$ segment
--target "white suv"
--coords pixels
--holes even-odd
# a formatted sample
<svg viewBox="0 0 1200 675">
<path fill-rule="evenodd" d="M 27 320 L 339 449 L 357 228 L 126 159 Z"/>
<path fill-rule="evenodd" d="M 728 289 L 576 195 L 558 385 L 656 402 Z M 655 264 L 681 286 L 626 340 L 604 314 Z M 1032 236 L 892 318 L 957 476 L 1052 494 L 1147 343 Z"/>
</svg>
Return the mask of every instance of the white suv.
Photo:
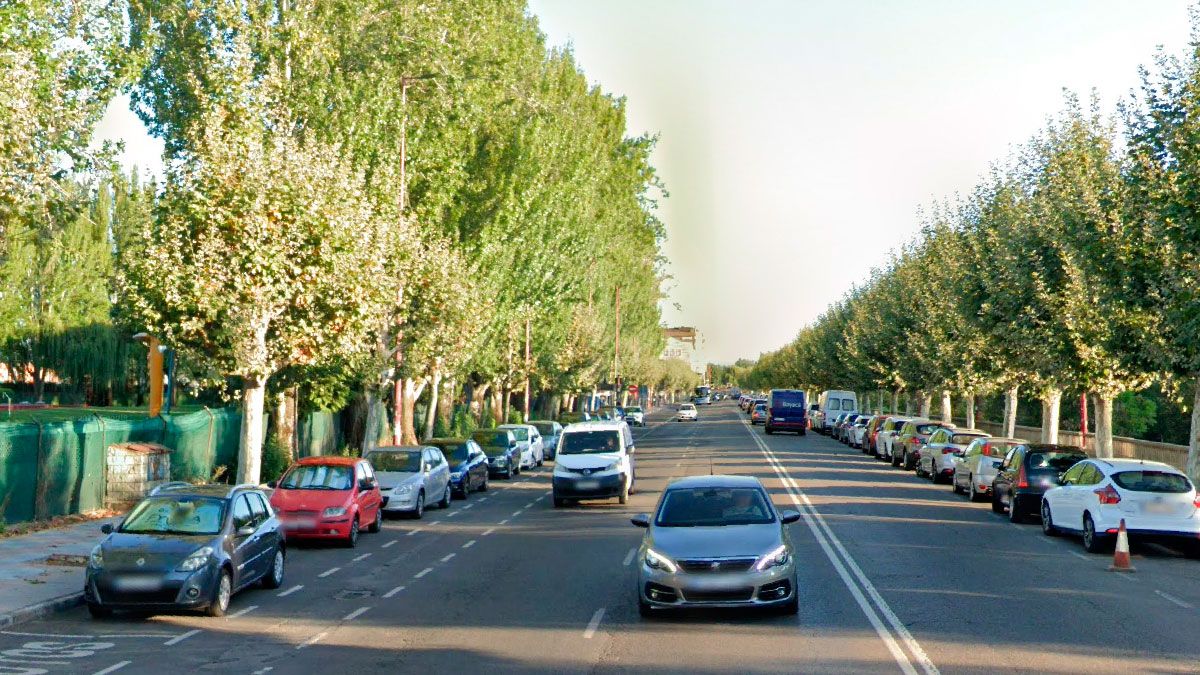
<svg viewBox="0 0 1200 675">
<path fill-rule="evenodd" d="M 554 507 L 559 507 L 580 499 L 600 499 L 616 497 L 620 504 L 626 504 L 635 484 L 634 443 L 629 426 L 621 421 L 574 423 L 564 429 L 558 448 L 552 479 Z"/>
</svg>

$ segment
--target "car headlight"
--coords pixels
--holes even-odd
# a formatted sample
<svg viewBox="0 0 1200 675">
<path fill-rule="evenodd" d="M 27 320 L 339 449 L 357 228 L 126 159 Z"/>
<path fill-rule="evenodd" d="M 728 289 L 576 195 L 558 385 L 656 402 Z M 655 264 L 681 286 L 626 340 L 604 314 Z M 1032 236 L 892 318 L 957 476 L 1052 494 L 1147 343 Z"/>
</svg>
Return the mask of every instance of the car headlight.
<svg viewBox="0 0 1200 675">
<path fill-rule="evenodd" d="M 323 517 L 329 518 L 332 517 L 344 516 L 347 512 L 347 507 L 329 507 L 324 509 L 323 513 Z"/>
<path fill-rule="evenodd" d="M 755 570 L 763 571 L 773 567 L 785 565 L 790 560 L 790 555 L 785 545 L 781 545 L 760 558 L 758 562 L 755 566 Z"/>
<path fill-rule="evenodd" d="M 614 462 L 607 466 L 601 470 L 605 472 L 618 470 L 620 466 L 620 461 Z"/>
<path fill-rule="evenodd" d="M 462 478 L 464 474 L 464 472 L 460 471 L 455 472 L 451 473 L 451 478 L 457 480 Z"/>
<path fill-rule="evenodd" d="M 103 554 L 102 545 L 96 545 L 92 550 L 89 556 L 89 565 L 95 569 L 103 569 Z"/>
<path fill-rule="evenodd" d="M 662 570 L 671 573 L 675 573 L 679 570 L 675 563 L 665 556 L 651 549 L 647 549 L 644 561 L 647 567 L 653 569 Z"/>
<path fill-rule="evenodd" d="M 184 572 L 191 572 L 201 568 L 208 562 L 213 552 L 213 548 L 209 546 L 205 546 L 195 551 L 182 561 L 177 568 L 177 571 Z"/>
<path fill-rule="evenodd" d="M 395 496 L 402 497 L 406 496 L 412 493 L 414 487 L 410 484 L 404 484 L 394 487 L 393 493 Z"/>
<path fill-rule="evenodd" d="M 499 465 L 503 465 L 507 464 L 508 459 L 506 455 L 504 455 L 493 458 L 493 463 Z"/>
</svg>

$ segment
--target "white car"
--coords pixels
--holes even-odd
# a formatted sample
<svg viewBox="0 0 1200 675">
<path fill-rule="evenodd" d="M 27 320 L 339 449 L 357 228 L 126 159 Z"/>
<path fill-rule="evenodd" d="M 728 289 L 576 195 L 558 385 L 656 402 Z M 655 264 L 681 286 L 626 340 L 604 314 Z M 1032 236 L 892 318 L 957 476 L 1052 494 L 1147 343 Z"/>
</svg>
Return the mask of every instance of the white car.
<svg viewBox="0 0 1200 675">
<path fill-rule="evenodd" d="M 849 445 L 855 448 L 862 448 L 868 423 L 873 417 L 869 415 L 860 415 L 855 421 L 853 425 L 847 430 Z"/>
<path fill-rule="evenodd" d="M 684 403 L 679 406 L 677 417 L 677 421 L 697 421 L 697 410 L 695 405 L 691 403 Z"/>
<path fill-rule="evenodd" d="M 975 438 L 964 450 L 961 455 L 954 455 L 951 485 L 955 492 L 967 494 L 972 501 L 982 501 L 990 497 L 993 482 L 1000 464 L 1013 446 L 1027 443 L 1024 439 L 994 437 Z"/>
<path fill-rule="evenodd" d="M 542 437 L 536 426 L 529 424 L 505 424 L 496 428 L 510 430 L 516 439 L 520 450 L 520 464 L 522 469 L 538 467 L 543 465 L 545 452 Z"/>
<path fill-rule="evenodd" d="M 884 424 L 877 437 L 877 450 L 876 454 L 877 458 L 890 461 L 892 457 L 893 442 L 903 427 L 911 418 L 899 416 L 891 416 Z"/>
<path fill-rule="evenodd" d="M 1089 459 L 1077 463 L 1063 474 L 1062 484 L 1047 491 L 1040 502 L 1043 532 L 1052 537 L 1063 530 L 1082 534 L 1083 544 L 1088 552 L 1096 553 L 1110 550 L 1122 519 L 1130 537 L 1144 536 L 1178 538 L 1182 541 L 1195 541 L 1200 535 L 1200 499 L 1194 486 L 1184 473 L 1165 463 L 1129 459 Z"/>
<path fill-rule="evenodd" d="M 552 477 L 552 495 L 555 508 L 583 499 L 599 499 L 616 497 L 620 504 L 626 504 L 635 487 L 634 439 L 628 425 L 620 421 L 602 421 L 573 424 L 564 429 L 559 444 Z"/>
<path fill-rule="evenodd" d="M 436 503 L 442 508 L 449 508 L 452 498 L 450 468 L 441 450 L 431 446 L 387 446 L 370 451 L 365 457 L 372 465 L 383 496 L 383 512 L 391 514 L 402 513 L 414 518 L 421 518 L 428 504 Z"/>
<path fill-rule="evenodd" d="M 635 406 L 625 407 L 625 421 L 632 426 L 645 427 L 644 412 L 641 407 Z"/>
<path fill-rule="evenodd" d="M 943 428 L 933 430 L 926 443 L 919 451 L 916 469 L 917 475 L 928 477 L 935 483 L 943 481 L 951 482 L 955 467 L 953 460 L 964 453 L 967 446 L 976 439 L 989 437 L 986 432 L 974 429 Z"/>
</svg>

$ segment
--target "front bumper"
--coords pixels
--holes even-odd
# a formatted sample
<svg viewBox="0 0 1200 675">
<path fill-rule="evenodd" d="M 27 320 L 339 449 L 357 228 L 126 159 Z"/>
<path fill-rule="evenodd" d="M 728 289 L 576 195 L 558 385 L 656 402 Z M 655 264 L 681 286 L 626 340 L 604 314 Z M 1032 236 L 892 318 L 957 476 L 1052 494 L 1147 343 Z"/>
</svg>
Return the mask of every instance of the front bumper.
<svg viewBox="0 0 1200 675">
<path fill-rule="evenodd" d="M 389 513 L 404 512 L 410 512 L 415 510 L 417 498 L 419 491 L 414 490 L 401 498 L 391 493 L 385 493 L 383 496 L 382 510 Z"/>
<path fill-rule="evenodd" d="M 320 517 L 311 523 L 307 522 L 299 523 L 289 518 L 285 512 L 280 514 L 285 539 L 336 539 L 348 537 L 351 525 L 351 515 L 349 514 L 333 518 Z"/>
<path fill-rule="evenodd" d="M 86 603 L 112 609 L 128 609 L 166 611 L 204 608 L 211 603 L 220 568 L 211 562 L 204 567 L 192 572 L 171 571 L 166 573 L 141 574 L 128 570 L 112 571 L 105 569 L 97 570 L 89 567 L 85 574 L 84 599 Z"/>
<path fill-rule="evenodd" d="M 670 608 L 712 608 L 769 607 L 791 602 L 798 592 L 796 571 L 794 561 L 789 564 L 764 571 L 753 570 L 734 573 L 702 573 L 670 572 L 652 569 L 641 563 L 638 582 L 638 594 L 643 602 L 653 607 Z"/>
<path fill-rule="evenodd" d="M 606 498 L 619 496 L 623 493 L 626 482 L 625 474 L 619 473 L 600 477 L 588 476 L 569 477 L 556 474 L 552 477 L 553 496 L 557 499 L 564 498 Z"/>
</svg>

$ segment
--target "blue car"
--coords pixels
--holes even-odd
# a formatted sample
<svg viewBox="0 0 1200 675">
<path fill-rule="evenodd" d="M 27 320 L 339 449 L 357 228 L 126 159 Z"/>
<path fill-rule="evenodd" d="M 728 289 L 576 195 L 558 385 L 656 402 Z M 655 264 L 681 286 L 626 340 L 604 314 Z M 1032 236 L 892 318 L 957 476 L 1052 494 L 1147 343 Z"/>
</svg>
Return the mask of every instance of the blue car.
<svg viewBox="0 0 1200 675">
<path fill-rule="evenodd" d="M 441 450 L 450 466 L 450 485 L 453 495 L 464 499 L 473 491 L 487 491 L 489 474 L 487 457 L 480 445 L 472 439 L 435 438 L 425 444 Z"/>
<path fill-rule="evenodd" d="M 481 446 L 487 458 L 489 475 L 509 479 L 521 473 L 521 451 L 515 436 L 509 429 L 490 429 L 488 430 L 478 430 L 473 433 L 472 439 Z"/>
</svg>

